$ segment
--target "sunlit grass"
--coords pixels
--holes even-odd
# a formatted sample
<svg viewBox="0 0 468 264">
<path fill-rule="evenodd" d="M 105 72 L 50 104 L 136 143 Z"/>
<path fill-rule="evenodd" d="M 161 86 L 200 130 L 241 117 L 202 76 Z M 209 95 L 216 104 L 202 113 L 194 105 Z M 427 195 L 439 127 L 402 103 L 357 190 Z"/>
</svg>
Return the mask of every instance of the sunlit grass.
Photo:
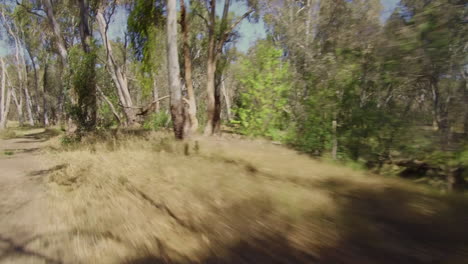
<svg viewBox="0 0 468 264">
<path fill-rule="evenodd" d="M 361 263 L 374 254 L 379 254 L 392 260 L 391 256 L 402 255 L 414 260 L 437 254 L 451 254 L 452 260 L 445 263 L 459 263 L 466 252 L 462 245 L 468 232 L 454 227 L 463 225 L 468 216 L 461 208 L 468 205 L 466 199 L 461 196 L 441 196 L 401 181 L 366 175 L 357 170 L 325 162 L 318 161 L 266 141 L 219 138 L 200 138 L 187 142 L 176 142 L 166 133 L 142 133 L 138 136 L 111 132 L 84 139 L 80 144 L 71 144 L 65 147 L 57 140 L 49 155 L 51 164 L 64 165 L 63 169 L 52 171 L 48 181 L 55 224 L 78 234 L 68 245 L 76 255 L 70 257 L 86 262 L 114 263 L 148 254 L 160 256 L 162 246 L 170 259 L 176 260 L 180 257 L 191 260 L 183 263 L 203 262 L 215 252 L 221 260 L 217 263 L 237 263 L 226 261 L 229 250 L 244 241 L 259 252 L 270 252 L 270 262 L 278 257 L 291 258 L 290 253 L 274 249 L 275 237 L 282 237 L 282 243 L 306 255 L 305 260 L 320 259 L 324 263 L 339 263 L 351 257 L 355 263 Z M 448 246 L 440 247 L 442 241 Z"/>
<path fill-rule="evenodd" d="M 16 137 L 17 135 L 14 129 L 9 128 L 5 128 L 7 129 L 0 130 L 0 139 L 11 139 Z"/>
</svg>

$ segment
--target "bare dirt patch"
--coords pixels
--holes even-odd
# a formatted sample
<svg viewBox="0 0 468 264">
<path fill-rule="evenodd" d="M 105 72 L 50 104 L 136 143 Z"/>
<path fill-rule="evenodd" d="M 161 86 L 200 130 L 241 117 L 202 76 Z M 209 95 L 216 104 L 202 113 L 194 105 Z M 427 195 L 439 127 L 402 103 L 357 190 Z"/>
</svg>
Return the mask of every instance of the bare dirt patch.
<svg viewBox="0 0 468 264">
<path fill-rule="evenodd" d="M 15 137 L 8 139 L 0 139 L 0 263 L 61 263 L 59 260 L 44 253 L 49 243 L 41 237 L 48 232 L 49 216 L 49 209 L 43 175 L 36 172 L 48 169 L 41 161 L 42 149 L 48 138 L 43 135 L 48 133 L 46 129 L 31 129 L 14 132 Z"/>
</svg>

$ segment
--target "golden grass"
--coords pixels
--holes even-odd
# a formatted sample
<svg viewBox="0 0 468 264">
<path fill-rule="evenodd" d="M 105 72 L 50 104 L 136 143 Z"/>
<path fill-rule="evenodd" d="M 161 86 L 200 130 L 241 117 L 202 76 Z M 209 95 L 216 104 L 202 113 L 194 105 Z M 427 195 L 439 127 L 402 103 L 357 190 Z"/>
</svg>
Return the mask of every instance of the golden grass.
<svg viewBox="0 0 468 264">
<path fill-rule="evenodd" d="M 0 139 L 11 139 L 16 137 L 17 135 L 15 131 L 13 129 L 9 128 L 5 128 L 5 129 L 0 130 Z"/>
<path fill-rule="evenodd" d="M 238 140 L 222 138 L 201 138 L 188 142 L 174 142 L 168 134 L 153 133 L 137 136 L 111 135 L 88 138 L 83 143 L 63 149 L 56 143 L 48 158 L 51 166 L 64 165 L 51 173 L 48 181 L 56 240 L 67 253 L 63 256 L 65 262 L 80 263 L 397 263 L 464 263 L 467 259 L 468 224 L 467 201 L 464 196 L 441 196 L 401 181 L 387 179 L 338 166 L 317 161 L 288 149 L 261 141 Z"/>
</svg>

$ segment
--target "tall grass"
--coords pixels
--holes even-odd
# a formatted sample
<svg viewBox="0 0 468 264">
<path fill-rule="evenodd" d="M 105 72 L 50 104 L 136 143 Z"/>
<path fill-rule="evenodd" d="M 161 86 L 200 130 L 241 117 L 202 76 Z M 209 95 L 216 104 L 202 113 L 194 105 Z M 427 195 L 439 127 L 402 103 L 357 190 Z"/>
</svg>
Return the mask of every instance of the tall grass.
<svg viewBox="0 0 468 264">
<path fill-rule="evenodd" d="M 49 158 L 52 165 L 64 165 L 50 174 L 48 183 L 54 218 L 52 222 L 66 239 L 61 239 L 61 246 L 70 249 L 64 258 L 72 262 L 95 263 L 396 263 L 461 263 L 467 259 L 468 223 L 467 198 L 462 196 L 441 196 L 404 182 L 366 175 L 353 169 L 320 162 L 267 142 L 257 141 L 200 138 L 189 142 L 175 142 L 165 133 L 145 133 L 141 135 L 117 134 L 97 135 L 84 139 L 82 143 L 51 151 Z"/>
</svg>

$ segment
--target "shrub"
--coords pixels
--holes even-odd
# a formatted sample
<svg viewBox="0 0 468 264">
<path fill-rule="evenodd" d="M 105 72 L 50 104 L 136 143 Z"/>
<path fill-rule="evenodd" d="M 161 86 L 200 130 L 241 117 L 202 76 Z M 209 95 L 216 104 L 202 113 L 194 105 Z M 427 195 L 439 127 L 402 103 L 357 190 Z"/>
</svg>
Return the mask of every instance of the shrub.
<svg viewBox="0 0 468 264">
<path fill-rule="evenodd" d="M 156 112 L 158 113 L 153 113 L 146 121 L 143 126 L 144 129 L 153 130 L 157 130 L 165 128 L 169 126 L 170 124 L 170 115 L 164 112 Z"/>
</svg>

